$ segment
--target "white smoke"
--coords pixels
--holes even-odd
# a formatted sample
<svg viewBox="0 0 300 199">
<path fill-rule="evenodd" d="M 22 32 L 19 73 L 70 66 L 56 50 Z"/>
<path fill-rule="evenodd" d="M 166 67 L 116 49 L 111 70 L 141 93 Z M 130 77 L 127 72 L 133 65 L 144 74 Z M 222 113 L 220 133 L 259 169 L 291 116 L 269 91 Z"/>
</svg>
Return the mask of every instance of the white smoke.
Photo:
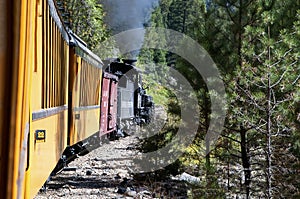
<svg viewBox="0 0 300 199">
<path fill-rule="evenodd" d="M 150 16 L 153 9 L 158 3 L 159 0 L 101 0 L 102 3 L 106 12 L 106 16 L 105 18 L 106 22 L 110 27 L 114 35 L 115 34 L 127 30 L 137 28 L 142 28 L 144 24 L 148 22 Z"/>
</svg>

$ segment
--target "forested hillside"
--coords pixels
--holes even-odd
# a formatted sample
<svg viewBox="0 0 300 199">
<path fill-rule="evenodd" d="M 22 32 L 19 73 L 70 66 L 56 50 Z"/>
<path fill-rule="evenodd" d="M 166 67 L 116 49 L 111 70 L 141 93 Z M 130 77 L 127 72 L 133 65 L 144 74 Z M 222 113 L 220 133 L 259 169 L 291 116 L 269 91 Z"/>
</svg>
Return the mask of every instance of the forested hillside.
<svg viewBox="0 0 300 199">
<path fill-rule="evenodd" d="M 202 142 L 208 129 L 208 124 L 212 117 L 210 106 L 210 94 L 200 74 L 185 60 L 175 54 L 158 49 L 144 50 L 140 53 L 139 64 L 144 66 L 147 77 L 146 84 L 149 88 L 157 103 L 163 104 L 168 110 L 170 117 L 178 117 L 180 113 L 176 99 L 172 92 L 157 82 L 165 82 L 165 77 L 159 76 L 162 72 L 167 75 L 171 67 L 177 70 L 188 80 L 197 94 L 200 115 L 198 132 L 193 144 L 187 148 L 177 164 L 171 165 L 169 169 L 179 168 L 201 179 L 198 183 L 194 184 L 190 194 L 194 198 L 231 198 L 236 196 L 246 198 L 300 198 L 300 192 L 300 58 L 300 0 L 281 1 L 277 0 L 178 0 L 160 0 L 159 6 L 155 9 L 147 26 L 172 29 L 189 36 L 199 43 L 209 54 L 216 64 L 221 74 L 226 89 L 227 111 L 226 119 L 223 131 L 215 146 L 206 157 L 201 156 L 199 151 L 206 147 Z M 160 135 L 144 141 L 144 149 L 150 151 L 162 146 L 175 135 L 178 126 L 169 123 Z M 158 38 L 150 32 L 145 43 L 157 40 L 163 44 L 164 38 Z"/>
</svg>

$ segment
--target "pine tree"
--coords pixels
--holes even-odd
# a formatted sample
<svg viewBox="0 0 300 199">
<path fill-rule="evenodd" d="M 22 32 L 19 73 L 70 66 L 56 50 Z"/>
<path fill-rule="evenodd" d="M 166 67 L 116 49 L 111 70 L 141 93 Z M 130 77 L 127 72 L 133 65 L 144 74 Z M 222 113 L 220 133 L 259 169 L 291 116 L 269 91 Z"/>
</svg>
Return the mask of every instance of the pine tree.
<svg viewBox="0 0 300 199">
<path fill-rule="evenodd" d="M 287 2 L 265 1 L 207 1 L 207 8 L 208 12 L 204 21 L 209 22 L 209 26 L 203 26 L 204 28 L 199 31 L 199 37 L 206 42 L 204 44 L 218 65 L 221 70 L 226 71 L 229 99 L 232 103 L 232 107 L 228 115 L 227 132 L 222 136 L 229 140 L 224 142 L 223 148 L 227 148 L 232 157 L 238 157 L 241 161 L 244 172 L 244 184 L 246 197 L 250 196 L 250 184 L 252 180 L 251 169 L 251 164 L 259 164 L 258 169 L 266 171 L 266 188 L 268 194 L 272 187 L 272 161 L 270 153 L 272 148 L 271 135 L 272 120 L 273 114 L 272 109 L 275 104 L 267 103 L 262 112 L 255 97 L 261 98 L 263 92 L 267 94 L 267 98 L 261 99 L 263 102 L 270 102 L 269 98 L 273 96 L 274 89 L 270 89 L 273 79 L 274 71 L 264 70 L 272 65 L 266 64 L 266 60 L 273 61 L 280 58 L 273 57 L 273 52 L 269 57 L 259 58 L 264 64 L 260 63 L 257 57 L 253 57 L 253 54 L 260 52 L 261 49 L 267 49 L 271 52 L 273 48 L 282 48 L 282 43 L 272 47 L 269 42 L 273 39 L 280 40 L 278 32 L 284 27 L 292 27 L 287 24 L 293 24 L 295 10 L 295 3 L 291 1 Z M 254 117 L 250 118 L 245 117 L 245 115 L 255 115 L 262 116 L 267 113 L 266 120 L 268 125 L 265 125 L 266 129 L 257 130 L 257 125 L 249 125 Z M 267 150 L 263 151 L 267 160 L 263 169 L 259 161 L 253 162 L 253 157 L 262 153 L 252 154 L 251 149 L 263 147 Z M 255 82 L 251 76 L 257 77 L 263 73 L 270 74 L 263 78 L 268 80 L 264 89 L 255 88 Z M 294 6 L 289 12 L 289 19 L 280 17 L 287 10 L 287 6 Z M 268 30 L 266 22 L 262 20 L 272 15 L 272 22 Z M 265 37 L 263 42 L 255 40 L 261 32 Z M 254 46 L 251 56 L 246 57 L 246 53 L 253 44 Z M 231 147 L 227 146 L 240 145 L 240 150 L 236 151 Z M 252 29 L 256 35 L 249 36 L 249 29 Z M 253 142 L 254 139 L 261 140 L 262 143 Z M 209 37 L 209 33 L 213 33 L 214 37 Z M 253 112 L 251 110 L 257 105 Z M 288 23 L 283 23 L 283 21 L 288 21 Z M 268 40 L 265 35 L 269 35 Z M 204 23 L 201 21 L 199 26 Z M 256 71 L 254 75 L 252 71 Z M 233 73 L 229 71 L 236 71 Z"/>
<path fill-rule="evenodd" d="M 283 38 L 291 34 L 282 30 L 280 35 L 275 33 L 280 30 L 273 30 L 278 27 L 275 20 L 276 12 L 274 2 L 273 5 L 262 5 L 265 10 L 259 23 L 246 26 L 244 35 L 242 52 L 242 63 L 237 69 L 235 81 L 235 101 L 240 103 L 235 105 L 234 117 L 239 117 L 240 122 L 249 129 L 247 143 L 249 151 L 254 151 L 249 154 L 251 158 L 251 173 L 253 174 L 251 178 L 251 192 L 259 196 L 270 198 L 278 194 L 286 193 L 282 187 L 278 183 L 278 179 L 282 178 L 282 174 L 278 171 L 288 169 L 278 166 L 283 163 L 277 157 L 284 154 L 287 155 L 287 151 L 282 151 L 280 147 L 287 146 L 289 142 L 287 138 L 291 135 L 292 127 L 287 118 L 290 118 L 289 110 L 293 107 L 293 94 L 297 89 L 297 74 L 299 74 L 298 60 L 296 51 L 299 47 L 297 43 L 292 42 L 294 46 L 292 47 L 290 42 Z M 266 178 L 263 181 L 261 177 Z M 263 189 L 258 187 L 264 187 Z"/>
</svg>

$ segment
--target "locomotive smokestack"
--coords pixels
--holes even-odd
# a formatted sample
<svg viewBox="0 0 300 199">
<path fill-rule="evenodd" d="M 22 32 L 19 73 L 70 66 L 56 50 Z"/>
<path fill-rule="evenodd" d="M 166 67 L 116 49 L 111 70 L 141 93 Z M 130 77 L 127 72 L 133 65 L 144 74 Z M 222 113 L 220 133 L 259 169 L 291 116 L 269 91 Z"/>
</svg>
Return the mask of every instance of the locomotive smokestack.
<svg viewBox="0 0 300 199">
<path fill-rule="evenodd" d="M 123 63 L 131 65 L 134 65 L 135 67 L 135 63 L 138 61 L 135 59 L 122 59 Z"/>
</svg>

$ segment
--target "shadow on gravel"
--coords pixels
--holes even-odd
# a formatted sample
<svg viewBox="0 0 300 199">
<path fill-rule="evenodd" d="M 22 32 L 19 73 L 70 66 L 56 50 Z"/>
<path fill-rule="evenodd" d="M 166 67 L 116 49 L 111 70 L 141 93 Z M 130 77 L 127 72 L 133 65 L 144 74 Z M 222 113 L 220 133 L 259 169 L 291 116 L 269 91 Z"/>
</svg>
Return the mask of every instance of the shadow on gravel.
<svg viewBox="0 0 300 199">
<path fill-rule="evenodd" d="M 152 196 L 155 198 L 159 197 L 160 198 L 170 198 L 183 199 L 188 198 L 187 191 L 189 188 L 187 184 L 182 181 L 170 179 L 171 178 L 161 175 L 156 174 L 158 173 L 147 173 L 145 174 L 135 174 L 134 177 L 134 181 L 137 183 L 136 186 L 145 186 L 149 188 L 153 194 Z"/>
<path fill-rule="evenodd" d="M 47 184 L 47 189 L 51 189 L 56 190 L 64 187 L 67 186 L 71 187 L 73 189 L 92 189 L 109 188 L 113 188 L 117 187 L 120 183 L 120 181 L 118 180 L 111 180 L 113 179 L 106 180 L 102 180 L 98 178 L 100 177 L 92 177 L 88 178 L 80 177 L 76 178 L 72 177 L 56 177 L 50 181 L 51 182 Z"/>
<path fill-rule="evenodd" d="M 63 176 L 58 176 L 53 178 L 47 185 L 48 191 L 52 190 L 69 189 L 75 190 L 86 189 L 109 189 L 111 188 L 115 190 L 115 194 L 123 194 L 128 196 L 128 189 L 137 194 L 133 196 L 139 195 L 144 197 L 141 198 L 162 198 L 166 199 L 169 198 L 184 199 L 188 198 L 187 194 L 188 186 L 184 182 L 167 178 L 161 178 L 152 174 L 148 173 L 149 174 L 142 174 L 134 175 L 132 179 L 123 178 L 121 179 L 114 179 L 110 177 L 103 179 L 104 176 L 75 177 Z"/>
</svg>

